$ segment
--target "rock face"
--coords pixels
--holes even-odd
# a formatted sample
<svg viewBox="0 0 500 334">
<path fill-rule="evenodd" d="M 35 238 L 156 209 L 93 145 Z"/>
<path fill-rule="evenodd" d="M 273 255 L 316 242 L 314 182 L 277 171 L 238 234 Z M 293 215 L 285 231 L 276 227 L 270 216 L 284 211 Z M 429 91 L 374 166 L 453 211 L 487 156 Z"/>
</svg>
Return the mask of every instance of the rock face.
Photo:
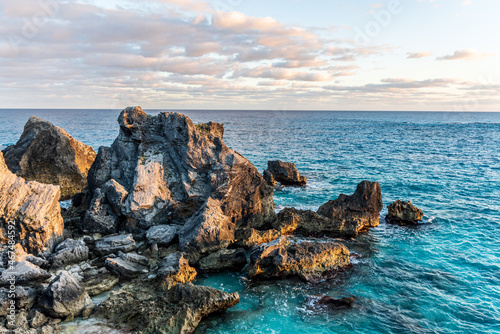
<svg viewBox="0 0 500 334">
<path fill-rule="evenodd" d="M 98 317 L 106 319 L 118 324 L 126 324 L 131 332 L 140 331 L 145 334 L 162 333 L 192 333 L 202 318 L 210 314 L 222 312 L 235 305 L 240 301 L 238 293 L 229 294 L 209 287 L 197 286 L 190 284 L 178 284 L 166 292 L 160 292 L 144 283 L 135 285 L 128 285 L 117 291 L 112 293 L 108 299 L 99 305 L 96 313 Z"/>
<path fill-rule="evenodd" d="M 89 173 L 89 189 L 92 202 L 99 201 L 99 210 L 92 210 L 94 216 L 107 216 L 114 222 L 111 212 L 121 221 L 121 227 L 129 231 L 146 230 L 155 225 L 169 225 L 174 222 L 181 226 L 179 235 L 183 249 L 192 249 L 202 253 L 224 248 L 234 240 L 234 228 L 247 225 L 258 226 L 274 218 L 273 190 L 250 162 L 238 153 L 227 147 L 223 141 L 223 125 L 215 123 L 194 125 L 188 117 L 177 113 L 162 113 L 154 117 L 146 115 L 139 106 L 123 110 L 119 118 L 120 134 L 111 147 L 100 147 L 96 161 Z M 120 196 L 110 195 L 108 181 L 121 186 Z M 100 231 L 87 228 L 88 233 Z"/>
<path fill-rule="evenodd" d="M 283 162 L 279 160 L 274 161 L 268 161 L 268 169 L 263 173 L 266 179 L 271 185 L 275 185 L 276 181 L 280 183 L 285 186 L 303 186 L 307 184 L 307 179 L 300 175 L 295 164 L 290 162 Z"/>
<path fill-rule="evenodd" d="M 60 192 L 58 186 L 48 185 L 32 181 L 28 182 L 10 172 L 5 164 L 2 154 L 0 152 L 0 242 L 6 244 L 9 242 L 9 230 L 13 235 L 15 241 L 19 243 L 30 253 L 34 254 L 51 252 L 55 244 L 62 236 L 64 224 L 59 203 Z M 9 221 L 15 222 L 15 225 L 9 225 Z M 10 226 L 15 226 L 15 229 L 9 229 Z"/>
<path fill-rule="evenodd" d="M 87 184 L 87 174 L 96 156 L 95 151 L 90 147 L 76 140 L 62 129 L 38 117 L 32 116 L 25 125 L 23 134 L 16 144 L 8 147 L 3 151 L 7 165 L 12 172 L 28 180 L 61 186 L 61 199 L 69 198 L 83 189 Z"/>
<path fill-rule="evenodd" d="M 84 288 L 82 288 L 74 277 L 66 271 L 62 271 L 47 287 L 43 292 L 39 300 L 39 303 L 42 308 L 51 315 L 58 318 L 64 318 L 71 315 L 75 316 L 81 314 L 85 309 L 89 310 L 93 307 L 93 303 Z"/>
<path fill-rule="evenodd" d="M 330 241 L 323 242 L 316 240 L 300 240 L 287 237 L 282 237 L 270 243 L 261 245 L 254 249 L 251 254 L 248 272 L 248 277 L 277 278 L 295 276 L 310 282 L 317 282 L 321 280 L 329 278 L 339 271 L 350 266 L 349 251 L 344 245 Z"/>
<path fill-rule="evenodd" d="M 388 206 L 388 214 L 385 219 L 390 223 L 405 225 L 416 224 L 423 219 L 423 214 L 422 210 L 418 208 L 411 204 L 411 200 L 407 202 L 398 200 Z"/>
</svg>

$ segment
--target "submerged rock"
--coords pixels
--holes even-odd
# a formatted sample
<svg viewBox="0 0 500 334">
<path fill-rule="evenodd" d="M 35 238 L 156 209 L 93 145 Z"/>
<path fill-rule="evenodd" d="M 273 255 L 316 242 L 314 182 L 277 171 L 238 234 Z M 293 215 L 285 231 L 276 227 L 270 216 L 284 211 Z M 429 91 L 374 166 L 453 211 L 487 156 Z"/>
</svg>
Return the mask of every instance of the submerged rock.
<svg viewBox="0 0 500 334">
<path fill-rule="evenodd" d="M 290 162 L 285 162 L 278 160 L 274 161 L 268 161 L 268 169 L 264 173 L 267 182 L 272 185 L 276 185 L 276 181 L 281 183 L 281 185 L 286 186 L 303 186 L 307 184 L 307 179 L 299 174 L 299 172 L 295 164 Z"/>
<path fill-rule="evenodd" d="M 39 300 L 39 303 L 42 308 L 52 316 L 58 318 L 64 318 L 70 316 L 74 316 L 86 313 L 93 308 L 94 304 L 85 290 L 72 275 L 65 271 L 62 271 L 47 287 L 43 292 Z"/>
<path fill-rule="evenodd" d="M 61 198 L 68 198 L 80 192 L 87 184 L 87 174 L 96 156 L 95 151 L 90 147 L 76 140 L 62 129 L 38 117 L 32 116 L 25 125 L 23 134 L 17 143 L 4 149 L 5 161 L 10 170 L 16 174 L 28 180 L 61 186 Z"/>
<path fill-rule="evenodd" d="M 407 202 L 398 200 L 388 206 L 388 213 L 386 217 L 386 221 L 390 223 L 398 224 L 403 225 L 409 225 L 416 224 L 423 219 L 423 214 L 422 210 L 418 208 L 411 204 L 411 200 Z"/>
<path fill-rule="evenodd" d="M 339 271 L 350 266 L 349 251 L 344 245 L 331 241 L 303 240 L 286 237 L 283 237 L 267 244 L 260 245 L 253 250 L 250 256 L 250 263 L 248 269 L 248 276 L 251 278 L 257 277 L 268 278 L 276 278 L 296 276 L 306 281 L 315 282 L 332 277 Z"/>
<path fill-rule="evenodd" d="M 104 191 L 107 199 L 100 201 L 113 209 L 113 213 L 122 220 L 124 228 L 130 231 L 146 230 L 155 225 L 168 225 L 174 222 L 182 226 L 179 234 L 185 249 L 189 248 L 201 252 L 211 252 L 225 247 L 234 240 L 234 228 L 247 225 L 258 226 L 274 218 L 273 188 L 268 185 L 254 166 L 240 154 L 227 147 L 223 141 L 223 125 L 215 123 L 194 125 L 188 117 L 174 112 L 161 113 L 154 117 L 146 115 L 139 106 L 123 110 L 119 118 L 120 134 L 111 147 L 100 147 L 96 161 L 89 173 L 89 192 L 94 201 L 100 200 Z M 113 201 L 103 189 L 111 179 L 122 187 L 119 205 L 112 205 Z M 95 211 L 94 216 L 106 216 L 111 210 Z M 218 215 L 217 221 L 206 222 L 212 213 Z M 93 233 L 93 229 L 89 227 L 88 232 Z"/>
<path fill-rule="evenodd" d="M 314 296 L 311 296 L 307 298 L 305 302 L 309 305 L 318 308 L 326 308 L 332 310 L 336 310 L 348 308 L 352 307 L 354 303 L 354 298 L 350 297 L 346 297 L 339 299 L 334 298 L 326 295 L 318 295 Z"/>
<path fill-rule="evenodd" d="M 239 293 L 227 293 L 213 288 L 188 284 L 178 284 L 167 291 L 159 290 L 145 283 L 140 282 L 125 286 L 119 290 L 111 293 L 108 299 L 99 305 L 96 315 L 117 324 L 126 324 L 129 330 L 133 332 L 138 331 L 145 334 L 162 333 L 192 333 L 203 317 L 213 313 L 221 313 L 239 303 Z"/>
<path fill-rule="evenodd" d="M 58 186 L 49 185 L 43 184 L 33 181 L 28 182 L 10 172 L 5 164 L 2 154 L 0 152 L 0 242 L 6 244 L 11 240 L 21 244 L 26 251 L 35 255 L 39 253 L 47 254 L 51 252 L 54 246 L 62 237 L 64 224 L 59 203 L 60 192 Z"/>
</svg>

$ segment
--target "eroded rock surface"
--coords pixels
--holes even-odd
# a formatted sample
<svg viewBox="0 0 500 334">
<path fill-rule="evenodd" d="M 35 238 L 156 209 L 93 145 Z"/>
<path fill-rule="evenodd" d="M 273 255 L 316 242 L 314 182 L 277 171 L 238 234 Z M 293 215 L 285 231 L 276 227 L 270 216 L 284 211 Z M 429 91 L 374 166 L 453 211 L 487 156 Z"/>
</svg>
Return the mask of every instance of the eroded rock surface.
<svg viewBox="0 0 500 334">
<path fill-rule="evenodd" d="M 402 201 L 398 200 L 388 206 L 388 213 L 386 217 L 386 221 L 397 224 L 404 225 L 409 225 L 416 224 L 423 219 L 423 214 L 422 210 L 418 208 L 411 204 L 411 201 Z"/>
<path fill-rule="evenodd" d="M 196 277 L 197 273 L 195 268 L 191 267 L 188 260 L 182 252 L 178 252 L 167 255 L 158 265 L 157 279 L 161 286 L 165 288 L 169 289 L 177 284 L 182 283 L 187 283 L 193 281 Z"/>
<path fill-rule="evenodd" d="M 240 271 L 247 263 L 246 253 L 245 253 L 244 249 L 222 249 L 203 258 L 199 262 L 199 270 L 203 272 L 211 272 L 234 271 Z"/>
<path fill-rule="evenodd" d="M 263 244 L 255 248 L 251 253 L 248 274 L 250 278 L 258 277 L 263 278 L 278 278 L 295 276 L 310 282 L 315 282 L 332 277 L 339 271 L 350 266 L 349 251 L 343 244 L 331 241 L 320 241 L 316 239 L 308 239 L 304 240 L 287 237 L 283 237 L 267 244 Z"/>
<path fill-rule="evenodd" d="M 307 184 L 307 179 L 303 176 L 300 175 L 298 170 L 295 164 L 290 162 L 285 162 L 278 160 L 274 161 L 268 161 L 268 169 L 264 173 L 265 178 L 268 183 L 274 186 L 278 182 L 284 186 L 303 186 Z"/>
<path fill-rule="evenodd" d="M 96 156 L 95 151 L 90 147 L 76 140 L 65 131 L 49 122 L 37 117 L 32 116 L 25 125 L 23 134 L 17 143 L 4 149 L 5 162 L 11 171 L 27 180 L 48 184 L 61 185 L 61 198 L 69 198 L 82 190 L 87 184 L 87 174 Z"/>
</svg>

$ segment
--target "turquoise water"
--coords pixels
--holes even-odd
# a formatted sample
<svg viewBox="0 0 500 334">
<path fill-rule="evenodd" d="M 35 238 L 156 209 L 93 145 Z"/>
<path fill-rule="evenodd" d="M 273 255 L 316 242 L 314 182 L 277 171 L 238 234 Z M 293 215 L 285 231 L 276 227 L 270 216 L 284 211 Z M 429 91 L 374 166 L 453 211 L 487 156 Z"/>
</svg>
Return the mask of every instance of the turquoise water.
<svg viewBox="0 0 500 334">
<path fill-rule="evenodd" d="M 386 210 L 382 212 L 381 225 L 345 244 L 357 255 L 352 269 L 330 281 L 314 285 L 296 281 L 250 282 L 237 273 L 199 277 L 198 283 L 213 286 L 230 292 L 239 291 L 241 302 L 220 317 L 212 317 L 201 322 L 198 333 L 500 333 L 500 113 L 402 113 L 380 112 L 299 112 L 281 111 L 261 112 L 183 111 L 196 122 L 217 121 L 225 124 L 225 143 L 242 153 L 262 171 L 270 158 L 296 162 L 301 172 L 308 178 L 309 184 L 306 188 L 290 188 L 276 192 L 275 201 L 278 207 L 290 206 L 313 209 L 343 193 L 351 194 L 359 182 L 365 179 L 381 182 L 384 206 L 397 199 L 410 200 L 425 212 L 424 224 L 413 228 L 388 225 L 383 220 Z M 77 138 L 95 147 L 111 144 L 119 131 L 116 121 L 119 111 L 0 110 L 3 121 L 0 127 L 0 144 L 14 143 L 21 134 L 23 125 L 31 114 L 50 120 Z M 304 302 L 306 296 L 325 293 L 335 297 L 355 296 L 355 308 L 334 313 L 314 312 Z"/>
</svg>

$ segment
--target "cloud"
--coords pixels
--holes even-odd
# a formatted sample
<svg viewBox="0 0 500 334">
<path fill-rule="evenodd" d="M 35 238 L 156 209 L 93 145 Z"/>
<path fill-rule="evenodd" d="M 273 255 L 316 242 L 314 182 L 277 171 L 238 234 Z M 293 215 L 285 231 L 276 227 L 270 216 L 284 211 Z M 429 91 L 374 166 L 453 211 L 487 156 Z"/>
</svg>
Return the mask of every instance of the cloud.
<svg viewBox="0 0 500 334">
<path fill-rule="evenodd" d="M 484 58 L 493 56 L 492 54 L 486 53 L 482 53 L 472 49 L 469 49 L 465 50 L 458 50 L 453 53 L 455 54 L 438 57 L 437 60 L 472 60 Z"/>
<path fill-rule="evenodd" d="M 429 57 L 433 55 L 433 53 L 431 52 L 417 52 L 415 53 L 407 53 L 407 58 L 410 59 L 415 59 Z"/>
</svg>

